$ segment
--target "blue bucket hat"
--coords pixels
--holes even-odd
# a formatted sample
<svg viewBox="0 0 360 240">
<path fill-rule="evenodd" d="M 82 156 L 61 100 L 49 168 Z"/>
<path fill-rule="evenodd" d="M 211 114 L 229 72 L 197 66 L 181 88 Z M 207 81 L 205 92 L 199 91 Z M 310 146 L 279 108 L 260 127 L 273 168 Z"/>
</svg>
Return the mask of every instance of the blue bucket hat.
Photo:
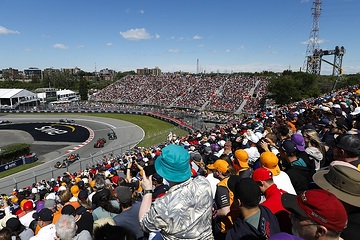
<svg viewBox="0 0 360 240">
<path fill-rule="evenodd" d="M 155 168 L 157 173 L 162 177 L 168 181 L 177 183 L 182 182 L 188 180 L 191 176 L 191 168 L 189 160 L 190 160 L 190 155 L 187 150 L 186 150 L 181 146 L 173 144 L 167 146 L 162 149 L 162 153 L 156 158 L 155 163 Z"/>
</svg>

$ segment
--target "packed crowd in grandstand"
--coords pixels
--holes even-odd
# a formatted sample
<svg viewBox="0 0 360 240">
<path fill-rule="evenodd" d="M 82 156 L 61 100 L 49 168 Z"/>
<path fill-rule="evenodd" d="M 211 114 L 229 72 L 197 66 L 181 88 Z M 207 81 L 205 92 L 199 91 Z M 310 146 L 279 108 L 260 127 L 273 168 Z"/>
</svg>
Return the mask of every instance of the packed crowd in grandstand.
<svg viewBox="0 0 360 240">
<path fill-rule="evenodd" d="M 246 103 L 242 108 L 254 113 L 242 118 L 228 118 L 226 124 L 219 124 L 205 130 L 196 130 L 185 136 L 169 135 L 165 142 L 155 147 L 143 148 L 137 147 L 118 156 L 104 156 L 101 163 L 73 173 L 67 172 L 56 178 L 42 181 L 2 194 L 0 217 L 0 239 L 188 239 L 342 239 L 349 240 L 358 239 L 360 223 L 360 106 L 360 94 L 356 85 L 313 99 L 309 99 L 276 108 L 257 110 L 258 100 L 265 94 L 266 80 L 259 78 L 248 80 L 241 78 L 226 79 L 186 77 L 176 77 L 172 79 L 146 77 L 137 85 L 139 78 L 131 76 L 100 91 L 91 98 L 98 101 L 73 103 L 66 108 L 112 109 L 128 107 L 125 103 L 143 102 L 150 105 L 189 106 L 208 110 L 203 114 L 210 114 L 209 109 L 238 111 L 245 96 L 251 95 L 252 100 Z M 251 89 L 255 89 L 257 96 L 253 98 Z"/>
<path fill-rule="evenodd" d="M 135 104 L 174 107 L 181 107 L 190 109 L 235 112 L 240 108 L 242 103 L 251 97 L 252 101 L 246 106 L 247 110 L 256 110 L 258 101 L 263 98 L 266 92 L 265 90 L 268 82 L 267 78 L 259 77 L 227 76 L 221 76 L 166 75 L 158 77 L 146 76 L 137 76 L 129 75 L 92 95 L 89 100 L 100 101 L 108 101 L 120 103 L 130 103 Z M 252 96 L 252 92 L 256 92 L 256 96 Z"/>
</svg>

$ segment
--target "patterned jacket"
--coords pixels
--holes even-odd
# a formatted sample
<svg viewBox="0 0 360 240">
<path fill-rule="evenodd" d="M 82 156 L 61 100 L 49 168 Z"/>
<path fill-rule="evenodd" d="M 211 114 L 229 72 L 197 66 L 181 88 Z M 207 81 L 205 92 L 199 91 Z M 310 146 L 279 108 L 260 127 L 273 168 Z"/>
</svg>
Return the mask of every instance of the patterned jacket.
<svg viewBox="0 0 360 240">
<path fill-rule="evenodd" d="M 164 240 L 177 239 L 197 239 L 202 240 L 213 239 L 211 220 L 212 222 L 212 208 L 213 198 L 210 183 L 202 176 L 198 176 L 170 188 L 167 194 L 153 202 L 151 208 L 143 217 L 140 221 L 141 228 L 147 232 L 160 232 Z"/>
</svg>

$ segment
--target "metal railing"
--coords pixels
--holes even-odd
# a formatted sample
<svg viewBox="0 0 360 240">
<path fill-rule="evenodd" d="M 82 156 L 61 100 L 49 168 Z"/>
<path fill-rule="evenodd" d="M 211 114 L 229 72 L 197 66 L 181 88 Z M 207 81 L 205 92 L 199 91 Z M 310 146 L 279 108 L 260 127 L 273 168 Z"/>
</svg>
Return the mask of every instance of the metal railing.
<svg viewBox="0 0 360 240">
<path fill-rule="evenodd" d="M 101 150 L 93 154 L 88 157 L 80 157 L 80 159 L 69 165 L 65 168 L 56 168 L 53 166 L 44 166 L 38 165 L 34 171 L 31 171 L 26 174 L 21 175 L 13 174 L 18 176 L 12 177 L 6 181 L 2 181 L 1 186 L 1 193 L 10 193 L 14 188 L 21 189 L 43 180 L 47 181 L 53 178 L 61 177 L 66 172 L 74 173 L 80 170 L 84 170 L 98 164 L 98 163 L 102 163 L 102 157 L 105 155 L 111 155 L 116 156 L 123 155 L 126 151 L 131 149 L 138 144 L 138 141 L 132 141 L 134 142 L 129 142 L 124 145 L 117 148 L 112 148 L 104 150 Z M 49 163 L 45 163 L 42 165 L 49 165 Z"/>
</svg>

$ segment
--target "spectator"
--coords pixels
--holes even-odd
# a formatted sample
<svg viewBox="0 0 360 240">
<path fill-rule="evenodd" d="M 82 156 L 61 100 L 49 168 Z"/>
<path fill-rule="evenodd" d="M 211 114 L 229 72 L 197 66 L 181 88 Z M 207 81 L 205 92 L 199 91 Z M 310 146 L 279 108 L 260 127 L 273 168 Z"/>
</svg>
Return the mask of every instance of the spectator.
<svg viewBox="0 0 360 240">
<path fill-rule="evenodd" d="M 77 227 L 76 224 L 74 216 L 70 215 L 62 215 L 58 220 L 55 225 L 56 233 L 56 238 L 54 239 L 61 240 L 91 240 L 92 238 L 88 230 L 82 230 L 80 233 L 76 234 Z"/>
<path fill-rule="evenodd" d="M 61 211 L 62 205 L 57 203 L 56 201 L 52 199 L 47 199 L 49 200 L 45 200 L 44 207 L 49 209 L 54 213 L 53 218 L 53 223 L 55 224 L 58 219 L 59 219 L 61 215 Z"/>
<path fill-rule="evenodd" d="M 170 183 L 170 188 L 167 194 L 152 203 L 152 183 L 151 176 L 144 175 L 142 183 L 142 187 L 144 190 L 144 194 L 139 213 L 139 219 L 141 228 L 147 232 L 155 232 L 160 231 L 161 235 L 166 239 L 178 238 L 197 239 L 213 239 L 211 226 L 212 212 L 212 197 L 210 184 L 202 175 L 195 178 L 191 178 L 191 167 L 189 162 L 190 156 L 188 152 L 181 146 L 171 144 L 163 148 L 161 155 L 156 158 L 155 163 L 156 172 Z"/>
<path fill-rule="evenodd" d="M 286 193 L 286 191 L 279 189 L 273 180 L 272 171 L 262 167 L 255 170 L 252 176 L 253 180 L 258 183 L 261 191 L 264 195 L 266 199 L 260 205 L 267 207 L 278 219 L 281 231 L 291 233 L 291 225 L 289 221 L 289 213 L 283 206 L 281 200 L 282 193 Z"/>
<path fill-rule="evenodd" d="M 15 237 L 16 240 L 27 240 L 34 236 L 34 232 L 30 229 L 26 227 L 22 224 L 21 223 L 18 218 L 14 217 L 16 218 L 9 218 L 6 222 L 6 227 L 10 229 L 13 237 Z"/>
<path fill-rule="evenodd" d="M 116 189 L 116 196 L 120 204 L 121 209 L 121 213 L 120 213 L 113 218 L 117 226 L 120 226 L 133 231 L 138 239 L 145 239 L 145 235 L 143 231 L 141 230 L 138 218 L 141 203 L 137 201 L 133 203 L 133 199 L 132 195 L 133 195 L 130 188 L 126 186 L 118 186 Z"/>
<path fill-rule="evenodd" d="M 98 201 L 98 207 L 97 207 L 92 211 L 92 215 L 95 222 L 98 219 L 108 217 L 115 217 L 120 212 L 120 208 L 118 202 L 115 200 L 111 198 L 111 193 L 109 189 L 105 188 L 99 192 L 97 193 Z"/>
<path fill-rule="evenodd" d="M 12 240 L 11 230 L 10 229 L 5 227 L 6 228 L 2 228 L 0 231 L 0 240 Z"/>
<path fill-rule="evenodd" d="M 286 172 L 282 171 L 278 165 L 279 161 L 279 160 L 276 155 L 272 152 L 263 152 L 260 156 L 260 166 L 265 168 L 271 171 L 272 173 L 272 177 L 274 182 L 278 188 L 295 195 L 297 193 L 296 192 L 289 177 Z"/>
<path fill-rule="evenodd" d="M 354 135 L 348 134 L 343 134 L 338 136 L 335 140 L 335 145 L 333 149 L 333 156 L 334 160 L 338 160 L 348 162 L 355 166 L 355 167 L 359 167 L 360 165 L 360 161 L 359 157 L 360 153 L 360 141 L 358 137 Z"/>
<path fill-rule="evenodd" d="M 31 222 L 34 220 L 33 215 L 33 214 L 35 211 L 33 207 L 34 204 L 33 203 L 31 200 L 29 200 L 25 202 L 23 206 L 23 210 L 25 213 L 25 215 L 20 218 L 20 220 L 21 224 L 28 228 Z"/>
<path fill-rule="evenodd" d="M 311 129 L 307 129 L 303 131 L 303 134 L 306 146 L 305 151 L 308 155 L 312 165 L 314 166 L 315 171 L 317 171 L 325 165 L 325 160 L 324 158 L 326 149 L 324 145 L 321 141 L 318 134 L 315 130 Z"/>
<path fill-rule="evenodd" d="M 257 144 L 258 143 L 260 139 L 259 138 L 255 133 L 251 132 L 245 134 L 248 141 L 249 147 L 246 147 L 244 150 L 248 153 L 248 157 L 249 165 L 252 166 L 253 166 L 255 162 L 259 159 L 260 155 L 260 153 L 258 149 Z"/>
<path fill-rule="evenodd" d="M 291 216 L 292 230 L 293 234 L 302 238 L 305 240 L 320 239 L 340 239 L 340 233 L 345 229 L 347 222 L 347 214 L 345 208 L 335 196 L 327 191 L 320 189 L 305 190 L 302 194 L 297 195 L 285 194 L 282 195 L 282 202 L 285 208 L 291 212 Z"/>
<path fill-rule="evenodd" d="M 344 164 L 342 165 L 335 164 L 329 167 L 329 169 L 325 170 L 321 170 L 316 173 L 313 177 L 314 181 L 319 187 L 328 191 L 335 195 L 341 202 L 344 206 L 346 210 L 348 215 L 348 219 L 347 226 L 341 234 L 342 239 L 357 239 L 360 227 L 360 174 L 359 170 L 354 167 L 350 163 L 338 162 Z M 349 166 L 344 165 L 349 163 Z M 324 200 L 320 201 L 323 202 Z"/>
<path fill-rule="evenodd" d="M 237 149 L 234 154 L 235 156 L 234 165 L 238 166 L 237 176 L 238 175 L 244 177 L 250 177 L 253 171 L 252 168 L 249 167 L 248 158 L 248 153 L 243 149 Z"/>
<path fill-rule="evenodd" d="M 312 172 L 312 174 L 314 173 L 315 169 L 315 165 L 314 161 L 310 161 L 310 159 L 306 151 L 305 150 L 305 140 L 302 134 L 300 133 L 293 133 L 290 140 L 296 144 L 296 150 L 297 148 L 296 155 L 297 157 L 303 159 L 307 166 Z"/>
<path fill-rule="evenodd" d="M 163 178 L 158 174 L 156 173 L 152 175 L 152 179 L 154 188 L 153 193 L 152 200 L 155 201 L 156 199 L 161 197 L 165 195 L 169 189 L 170 187 L 164 183 Z"/>
<path fill-rule="evenodd" d="M 275 234 L 280 232 L 279 224 L 277 219 L 275 215 L 266 207 L 259 205 L 261 194 L 259 186 L 250 178 L 242 178 L 235 184 L 234 188 L 235 198 L 237 199 L 240 211 L 239 216 L 235 220 L 232 228 L 227 231 L 226 238 L 227 240 L 238 239 L 266 239 L 270 237 Z"/>
<path fill-rule="evenodd" d="M 311 178 L 311 172 L 307 165 L 303 159 L 296 156 L 296 150 L 297 152 L 296 144 L 290 140 L 283 140 L 280 150 L 280 154 L 283 159 L 287 164 L 285 171 L 288 175 L 297 194 L 298 194 L 308 189 Z"/>
<path fill-rule="evenodd" d="M 76 209 L 71 205 L 67 205 L 63 207 L 61 211 L 62 215 L 69 215 L 74 216 L 77 227 L 76 233 L 79 234 L 81 231 L 86 230 L 91 234 L 93 233 L 93 225 L 94 221 L 92 216 L 91 213 L 87 212 L 83 207 L 78 207 L 80 208 Z M 83 209 L 85 211 L 80 211 Z"/>
<path fill-rule="evenodd" d="M 56 234 L 55 225 L 52 223 L 54 214 L 53 213 L 50 209 L 46 208 L 43 208 L 39 213 L 35 212 L 34 214 L 34 218 L 37 219 L 37 223 L 40 228 L 39 232 L 34 236 L 29 239 L 31 240 L 53 240 L 56 236 Z"/>
<path fill-rule="evenodd" d="M 216 238 L 227 232 L 227 230 L 231 228 L 234 220 L 239 212 L 237 202 L 234 198 L 234 194 L 229 188 L 229 178 L 233 175 L 235 175 L 235 170 L 226 160 L 218 159 L 215 163 L 207 166 L 211 171 L 212 169 L 214 173 L 214 177 L 220 180 L 220 181 L 217 185 L 215 196 L 216 214 L 216 222 L 214 228 L 214 234 Z"/>
</svg>

